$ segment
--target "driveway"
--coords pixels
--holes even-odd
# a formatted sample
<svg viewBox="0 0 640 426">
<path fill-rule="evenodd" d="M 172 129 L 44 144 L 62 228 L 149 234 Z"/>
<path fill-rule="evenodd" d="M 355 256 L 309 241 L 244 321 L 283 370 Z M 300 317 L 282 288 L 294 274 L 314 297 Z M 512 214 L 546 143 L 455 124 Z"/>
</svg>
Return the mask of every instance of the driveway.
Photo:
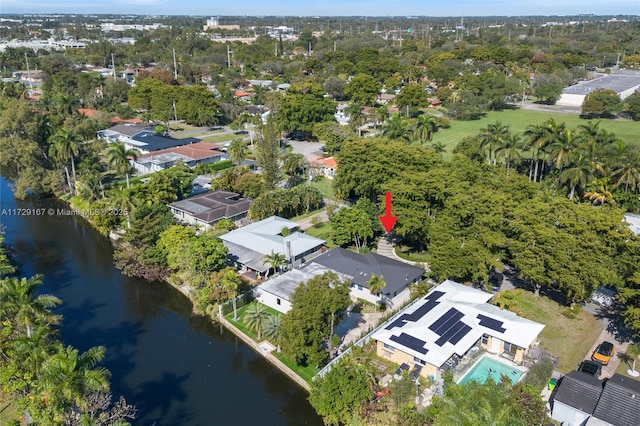
<svg viewBox="0 0 640 426">
<path fill-rule="evenodd" d="M 303 154 L 308 161 L 315 160 L 319 155 L 320 157 L 323 153 L 320 148 L 325 144 L 318 142 L 307 142 L 303 141 L 287 140 L 287 143 L 291 146 L 294 153 L 298 153 Z"/>
<path fill-rule="evenodd" d="M 629 345 L 629 341 L 619 342 L 613 334 L 606 328 L 604 328 L 586 355 L 584 360 L 589 360 L 599 344 L 605 340 L 614 344 L 615 351 L 614 355 L 607 365 L 603 365 L 602 368 L 601 379 L 610 378 L 616 371 L 621 361 L 621 355 L 626 352 Z"/>
</svg>

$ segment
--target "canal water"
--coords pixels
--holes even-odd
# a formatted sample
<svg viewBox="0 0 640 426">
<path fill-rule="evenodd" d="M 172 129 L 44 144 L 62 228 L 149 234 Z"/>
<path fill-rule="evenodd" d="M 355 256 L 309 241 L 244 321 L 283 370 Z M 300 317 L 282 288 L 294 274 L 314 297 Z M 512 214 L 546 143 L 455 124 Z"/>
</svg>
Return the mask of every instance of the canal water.
<svg viewBox="0 0 640 426">
<path fill-rule="evenodd" d="M 61 330 L 65 342 L 81 350 L 100 345 L 107 349 L 103 364 L 113 375 L 111 382 L 114 396 L 122 395 L 139 410 L 135 425 L 179 426 L 246 425 L 322 425 L 322 421 L 307 401 L 307 394 L 230 332 L 207 319 L 192 314 L 190 301 L 178 291 L 165 283 L 152 283 L 123 276 L 113 265 L 111 244 L 79 217 L 44 214 L 40 216 L 17 215 L 13 209 L 52 208 L 65 207 L 55 200 L 25 202 L 14 199 L 6 179 L 0 178 L 0 220 L 6 227 L 6 243 L 14 248 L 20 260 L 23 275 L 43 274 L 42 292 L 53 294 L 64 302 L 56 311 L 65 317 Z"/>
</svg>

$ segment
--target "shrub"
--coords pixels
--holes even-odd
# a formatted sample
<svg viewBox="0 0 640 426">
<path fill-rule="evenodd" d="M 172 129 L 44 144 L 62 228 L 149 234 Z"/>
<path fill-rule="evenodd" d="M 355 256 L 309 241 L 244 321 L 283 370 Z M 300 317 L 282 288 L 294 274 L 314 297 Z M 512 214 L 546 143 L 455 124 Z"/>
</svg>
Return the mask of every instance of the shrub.
<svg viewBox="0 0 640 426">
<path fill-rule="evenodd" d="M 523 385 L 530 385 L 541 391 L 547 384 L 552 375 L 554 366 L 553 362 L 547 358 L 542 358 L 535 363 L 530 369 L 524 378 L 522 382 Z"/>
</svg>

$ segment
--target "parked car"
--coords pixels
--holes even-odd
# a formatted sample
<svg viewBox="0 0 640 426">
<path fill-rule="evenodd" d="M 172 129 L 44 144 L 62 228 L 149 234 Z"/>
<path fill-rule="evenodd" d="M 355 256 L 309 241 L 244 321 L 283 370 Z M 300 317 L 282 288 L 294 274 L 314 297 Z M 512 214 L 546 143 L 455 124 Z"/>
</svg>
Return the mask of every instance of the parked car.
<svg viewBox="0 0 640 426">
<path fill-rule="evenodd" d="M 580 365 L 579 370 L 594 376 L 595 378 L 599 378 L 600 375 L 602 370 L 602 364 L 593 361 L 585 360 Z"/>
<path fill-rule="evenodd" d="M 613 356 L 615 351 L 614 346 L 611 342 L 604 341 L 597 347 L 592 356 L 592 360 L 600 363 L 604 365 L 607 365 Z"/>
</svg>

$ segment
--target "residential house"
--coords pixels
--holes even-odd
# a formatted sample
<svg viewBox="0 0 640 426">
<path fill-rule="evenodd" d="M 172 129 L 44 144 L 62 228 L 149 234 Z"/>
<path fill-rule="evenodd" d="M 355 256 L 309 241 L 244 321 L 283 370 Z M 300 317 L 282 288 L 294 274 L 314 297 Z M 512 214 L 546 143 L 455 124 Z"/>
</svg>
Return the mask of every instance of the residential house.
<svg viewBox="0 0 640 426">
<path fill-rule="evenodd" d="M 396 98 L 395 94 L 386 93 L 382 93 L 377 96 L 376 101 L 377 103 L 382 105 L 386 105 L 390 103 Z"/>
<path fill-rule="evenodd" d="M 635 426 L 640 425 L 640 381 L 617 374 L 608 379 L 599 380 L 587 373 L 580 371 L 572 371 L 561 379 L 551 399 L 551 418 L 559 422 L 564 426 Z"/>
<path fill-rule="evenodd" d="M 544 325 L 523 318 L 512 312 L 504 310 L 487 303 L 493 295 L 489 293 L 448 280 L 446 280 L 423 297 L 393 317 L 371 336 L 377 343 L 377 355 L 400 365 L 405 364 L 413 367 L 424 377 L 439 377 L 440 373 L 451 368 L 453 357 L 462 357 L 473 348 L 482 349 L 509 359 L 517 363 L 523 361 L 527 349 L 534 344 Z"/>
<path fill-rule="evenodd" d="M 260 285 L 256 290 L 258 301 L 279 311 L 285 313 L 291 308 L 291 295 L 298 286 L 313 277 L 328 272 L 332 272 L 350 283 L 350 294 L 355 299 L 363 299 L 375 303 L 381 299 L 390 304 L 400 302 L 400 298 L 408 295 L 408 285 L 420 280 L 424 270 L 407 264 L 372 253 L 361 255 L 341 248 L 337 248 L 320 255 L 298 269 L 294 269 L 271 279 Z M 387 285 L 382 289 L 381 296 L 371 295 L 367 283 L 373 274 L 381 276 L 385 281 Z"/>
<path fill-rule="evenodd" d="M 153 130 L 152 126 L 146 126 L 141 124 L 129 123 L 125 123 L 121 124 L 118 124 L 107 129 L 99 131 L 97 134 L 99 138 L 104 140 L 109 143 L 118 142 L 126 143 L 131 140 L 131 137 L 143 131 Z"/>
<path fill-rule="evenodd" d="M 341 248 L 336 248 L 314 259 L 314 263 L 319 264 L 344 275 L 353 277 L 351 281 L 351 293 L 353 297 L 363 299 L 373 303 L 380 301 L 393 306 L 408 298 L 409 285 L 420 282 L 425 271 L 421 268 L 371 252 L 363 255 Z M 368 282 L 374 274 L 384 279 L 386 285 L 381 291 L 380 295 L 374 295 L 370 292 Z"/>
<path fill-rule="evenodd" d="M 223 219 L 230 219 L 239 225 L 247 215 L 249 209 L 252 203 L 251 199 L 242 198 L 239 194 L 227 191 L 220 190 L 195 196 L 169 204 L 169 208 L 179 222 L 195 225 L 206 229 Z"/>
<path fill-rule="evenodd" d="M 318 157 L 310 163 L 311 168 L 315 170 L 316 176 L 323 176 L 328 179 L 333 180 L 337 170 L 337 162 L 333 156 L 326 158 L 322 157 Z"/>
<path fill-rule="evenodd" d="M 205 163 L 205 164 L 218 162 L 229 158 L 228 154 L 217 150 L 218 145 L 207 142 L 197 142 L 192 144 L 160 150 L 140 155 L 137 159 L 132 161 L 133 167 L 140 173 L 149 173 L 167 169 L 180 162 L 192 168 L 198 164 Z"/>
<path fill-rule="evenodd" d="M 629 228 L 636 236 L 640 235 L 640 215 L 629 213 L 628 213 L 623 216 L 625 220 L 628 224 Z"/>
<path fill-rule="evenodd" d="M 256 288 L 256 297 L 258 301 L 282 313 L 287 313 L 291 308 L 291 296 L 297 287 L 315 277 L 328 272 L 336 273 L 340 279 L 350 281 L 352 277 L 337 273 L 331 269 L 315 263 L 311 262 L 299 269 L 294 269 L 268 280 Z"/>
<path fill-rule="evenodd" d="M 294 268 L 299 266 L 320 253 L 324 241 L 298 231 L 299 224 L 276 216 L 272 216 L 266 219 L 241 227 L 219 237 L 228 249 L 228 260 L 243 272 L 254 271 L 260 274 L 264 274 L 270 269 L 270 265 L 265 262 L 265 257 L 273 252 L 283 255 Z M 285 227 L 288 232 L 282 234 Z"/>
<path fill-rule="evenodd" d="M 117 142 L 123 143 L 127 149 L 136 149 L 142 154 L 197 143 L 201 139 L 193 138 L 176 139 L 167 135 L 160 135 L 155 132 L 153 126 L 145 126 L 141 124 L 129 123 L 123 123 L 98 132 L 98 137 L 110 143 Z"/>
</svg>

